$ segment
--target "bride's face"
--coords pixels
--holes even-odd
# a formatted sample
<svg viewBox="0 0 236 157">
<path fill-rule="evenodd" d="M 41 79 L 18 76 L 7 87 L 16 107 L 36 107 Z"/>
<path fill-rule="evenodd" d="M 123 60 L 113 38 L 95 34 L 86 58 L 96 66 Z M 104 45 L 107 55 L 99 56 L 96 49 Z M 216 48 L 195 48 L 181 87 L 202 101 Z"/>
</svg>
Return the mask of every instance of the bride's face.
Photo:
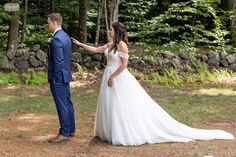
<svg viewBox="0 0 236 157">
<path fill-rule="evenodd" d="M 113 39 L 115 36 L 115 32 L 113 27 L 111 27 L 109 31 L 108 30 L 109 36 Z"/>
</svg>

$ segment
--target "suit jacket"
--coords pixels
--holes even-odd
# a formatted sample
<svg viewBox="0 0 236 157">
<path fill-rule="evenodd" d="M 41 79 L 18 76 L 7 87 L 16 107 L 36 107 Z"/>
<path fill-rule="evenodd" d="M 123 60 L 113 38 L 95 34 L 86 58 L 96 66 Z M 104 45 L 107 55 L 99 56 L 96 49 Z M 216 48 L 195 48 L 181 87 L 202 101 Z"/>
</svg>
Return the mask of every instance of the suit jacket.
<svg viewBox="0 0 236 157">
<path fill-rule="evenodd" d="M 71 49 L 72 45 L 70 37 L 61 29 L 54 34 L 54 36 L 50 42 L 50 53 L 48 57 L 48 81 L 51 82 L 69 83 L 72 79 L 71 71 L 70 69 L 70 65 Z"/>
</svg>

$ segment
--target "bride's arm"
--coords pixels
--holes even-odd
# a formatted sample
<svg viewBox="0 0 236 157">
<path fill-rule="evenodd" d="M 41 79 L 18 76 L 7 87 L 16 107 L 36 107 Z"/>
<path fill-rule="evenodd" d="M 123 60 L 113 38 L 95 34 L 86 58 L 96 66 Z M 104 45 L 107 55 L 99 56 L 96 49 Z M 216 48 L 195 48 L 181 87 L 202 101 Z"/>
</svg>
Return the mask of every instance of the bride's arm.
<svg viewBox="0 0 236 157">
<path fill-rule="evenodd" d="M 100 53 L 104 52 L 107 47 L 107 44 L 102 46 L 96 47 L 87 45 L 87 44 L 82 43 L 77 40 L 73 38 L 71 38 L 73 42 L 74 43 L 79 46 L 85 49 L 85 50 L 89 51 L 93 53 Z"/>
<path fill-rule="evenodd" d="M 120 51 L 123 52 L 123 57 L 121 57 L 121 64 L 117 70 L 111 75 L 108 81 L 108 86 L 111 87 L 112 87 L 113 83 L 113 79 L 118 75 L 126 68 L 127 68 L 128 62 L 128 49 L 126 44 L 124 43 L 123 43 L 120 45 L 119 43 L 118 48 L 120 47 Z M 118 53 L 117 51 L 116 53 Z M 126 45 L 123 45 L 124 44 Z"/>
<path fill-rule="evenodd" d="M 121 63 L 120 67 L 111 75 L 111 78 L 114 78 L 118 75 L 126 68 L 127 68 L 128 60 L 124 58 L 121 58 L 122 65 Z"/>
</svg>

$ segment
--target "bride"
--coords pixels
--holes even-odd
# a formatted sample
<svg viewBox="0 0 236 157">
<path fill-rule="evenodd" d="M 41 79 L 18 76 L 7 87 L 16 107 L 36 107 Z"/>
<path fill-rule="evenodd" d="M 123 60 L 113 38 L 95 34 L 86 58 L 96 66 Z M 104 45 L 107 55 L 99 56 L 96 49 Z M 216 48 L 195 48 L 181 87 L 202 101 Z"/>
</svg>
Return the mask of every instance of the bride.
<svg viewBox="0 0 236 157">
<path fill-rule="evenodd" d="M 95 133 L 100 139 L 108 142 L 114 145 L 121 145 L 126 146 L 139 145 L 147 143 L 181 142 L 187 142 L 197 140 L 226 139 L 234 139 L 233 135 L 222 130 L 209 130 L 192 128 L 175 120 L 154 101 L 146 92 L 132 74 L 128 71 L 127 66 L 129 56 L 128 53 L 128 47 L 126 27 L 120 22 L 115 22 L 109 31 L 109 35 L 114 41 L 103 46 L 97 47 L 90 46 L 73 39 L 73 42 L 84 49 L 94 53 L 104 53 L 107 59 L 107 65 L 104 71 L 99 94 L 96 114 L 95 127 Z"/>
</svg>

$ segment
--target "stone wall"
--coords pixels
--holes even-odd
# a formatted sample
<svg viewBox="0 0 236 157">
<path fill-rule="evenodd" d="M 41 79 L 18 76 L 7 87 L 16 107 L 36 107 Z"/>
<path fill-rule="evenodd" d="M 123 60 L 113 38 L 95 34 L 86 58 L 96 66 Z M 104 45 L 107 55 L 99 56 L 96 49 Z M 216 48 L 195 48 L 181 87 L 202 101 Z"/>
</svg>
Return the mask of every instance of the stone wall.
<svg viewBox="0 0 236 157">
<path fill-rule="evenodd" d="M 232 54 L 228 54 L 224 52 L 212 51 L 213 50 L 208 50 L 206 51 L 201 51 L 195 55 L 190 56 L 183 52 L 178 52 L 174 54 L 169 52 L 161 52 L 156 54 L 155 59 L 157 61 L 153 62 L 149 57 L 143 57 L 142 59 L 138 58 L 135 57 L 130 59 L 130 66 L 131 66 L 141 71 L 145 71 L 151 69 L 160 69 L 171 67 L 175 67 L 181 69 L 182 69 L 187 65 L 188 65 L 193 68 L 194 63 L 201 61 L 202 65 L 209 69 L 228 69 L 229 71 L 236 72 L 236 56 Z"/>
<path fill-rule="evenodd" d="M 217 69 L 227 69 L 233 72 L 236 72 L 236 56 L 234 55 L 216 51 L 206 50 L 207 51 L 202 51 L 195 55 L 190 56 L 183 52 L 178 52 L 174 54 L 169 52 L 162 52 L 156 53 L 155 61 L 150 60 L 150 57 L 145 56 L 141 58 L 136 57 L 132 57 L 132 52 L 130 55 L 129 66 L 142 71 L 147 71 L 151 69 L 157 69 L 155 70 L 171 67 L 175 67 L 181 69 L 187 64 L 192 66 L 194 62 L 200 61 L 204 66 L 210 69 L 216 68 Z M 1 67 L 11 69 L 24 70 L 30 68 L 37 70 L 45 70 L 47 66 L 47 52 L 41 50 L 40 45 L 35 45 L 30 52 L 24 49 L 18 49 L 16 52 L 14 49 L 10 49 L 7 54 L 3 59 L 1 63 Z M 92 54 L 82 50 L 78 50 L 73 52 L 71 57 L 72 63 L 71 62 L 72 71 L 77 71 L 77 65 L 80 64 L 84 70 L 97 68 L 100 69 L 104 68 L 106 64 L 106 57 L 102 54 Z"/>
<path fill-rule="evenodd" d="M 29 51 L 25 49 L 20 49 L 14 50 L 14 48 L 10 48 L 7 52 L 5 57 L 2 59 L 1 63 L 1 67 L 4 68 L 18 70 L 25 70 L 29 68 L 33 68 L 35 70 L 45 70 L 47 62 L 47 52 L 44 51 L 40 49 L 40 45 L 36 45 L 31 49 L 33 50 Z"/>
</svg>

